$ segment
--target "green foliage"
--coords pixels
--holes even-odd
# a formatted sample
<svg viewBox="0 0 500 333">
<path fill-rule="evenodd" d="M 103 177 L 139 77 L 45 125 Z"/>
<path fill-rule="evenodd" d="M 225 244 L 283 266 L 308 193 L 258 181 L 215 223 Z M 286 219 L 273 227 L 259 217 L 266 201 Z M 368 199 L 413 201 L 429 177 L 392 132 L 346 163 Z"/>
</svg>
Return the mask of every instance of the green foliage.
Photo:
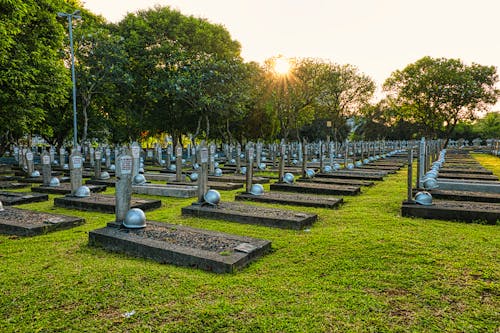
<svg viewBox="0 0 500 333">
<path fill-rule="evenodd" d="M 0 118 L 4 121 L 0 122 L 0 156 L 8 145 L 28 133 L 35 133 L 43 124 L 47 112 L 64 104 L 67 96 L 70 78 L 58 51 L 63 42 L 64 32 L 63 27 L 56 21 L 56 12 L 68 6 L 63 1 L 53 0 L 22 1 L 18 0 L 2 1 L 0 9 L 0 62 Z"/>
<path fill-rule="evenodd" d="M 500 243 L 498 226 L 490 226 L 400 217 L 401 200 L 406 197 L 406 171 L 403 170 L 370 188 L 364 188 L 360 196 L 344 198 L 346 203 L 337 210 L 290 207 L 285 208 L 319 214 L 319 219 L 309 231 L 295 231 L 197 218 L 182 218 L 180 208 L 189 205 L 194 199 L 162 198 L 163 208 L 146 213 L 147 219 L 272 240 L 272 252 L 234 274 L 215 274 L 195 269 L 162 264 L 88 246 L 88 231 L 103 227 L 113 219 L 113 215 L 54 208 L 52 201 L 27 205 L 21 208 L 79 216 L 86 218 L 86 225 L 31 238 L 0 236 L 0 258 L 2 270 L 0 277 L 0 328 L 1 332 L 70 331 L 142 332 L 147 331 L 200 332 L 494 332 L 498 327 L 498 316 L 500 284 L 500 263 L 497 256 Z M 478 156 L 481 162 L 499 168 L 498 157 Z M 237 191 L 222 191 L 222 200 L 232 201 Z M 285 207 L 274 205 L 253 204 L 257 206 Z M 128 318 L 123 315 L 132 311 L 136 313 Z"/>
<path fill-rule="evenodd" d="M 460 120 L 475 120 L 477 112 L 487 110 L 490 105 L 495 104 L 500 93 L 495 87 L 498 77 L 495 67 L 476 64 L 467 65 L 457 59 L 450 59 L 425 57 L 399 71 L 394 71 L 384 84 L 384 88 L 399 107 L 400 116 L 420 126 L 424 132 L 420 134 L 435 138 L 442 130 L 445 134 L 447 139 Z"/>
<path fill-rule="evenodd" d="M 478 133 L 483 139 L 496 138 L 500 138 L 500 112 L 490 112 L 482 118 L 478 120 L 474 127 Z"/>
</svg>

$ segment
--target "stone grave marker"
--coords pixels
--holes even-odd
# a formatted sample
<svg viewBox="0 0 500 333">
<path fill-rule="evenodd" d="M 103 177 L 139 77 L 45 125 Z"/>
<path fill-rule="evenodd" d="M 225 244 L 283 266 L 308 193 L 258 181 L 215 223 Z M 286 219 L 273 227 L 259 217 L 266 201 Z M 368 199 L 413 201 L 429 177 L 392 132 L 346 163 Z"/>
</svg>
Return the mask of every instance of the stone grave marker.
<svg viewBox="0 0 500 333">
<path fill-rule="evenodd" d="M 303 144 L 301 145 L 302 149 L 302 177 L 304 178 L 306 177 L 307 163 L 308 158 L 307 151 L 307 141 L 304 137 L 303 139 Z"/>
<path fill-rule="evenodd" d="M 242 144 L 238 143 L 236 149 L 236 171 L 238 174 L 241 170 L 241 145 Z"/>
<path fill-rule="evenodd" d="M 34 170 L 34 153 L 28 150 L 25 154 L 26 163 L 27 169 L 28 177 L 30 177 Z"/>
<path fill-rule="evenodd" d="M 50 162 L 50 163 L 54 163 L 55 159 L 55 149 L 52 145 L 49 150 Z"/>
<path fill-rule="evenodd" d="M 77 190 L 82 184 L 82 173 L 83 161 L 82 154 L 76 149 L 74 149 L 71 154 L 69 159 L 70 177 L 71 191 L 71 195 L 74 196 Z"/>
<path fill-rule="evenodd" d="M 177 182 L 181 182 L 182 180 L 182 152 L 183 154 L 182 146 L 178 143 L 176 146 L 176 170 L 176 180 Z"/>
<path fill-rule="evenodd" d="M 252 185 L 253 169 L 254 149 L 253 145 L 250 141 L 246 146 L 246 158 L 247 162 L 246 183 L 246 192 L 248 193 L 251 191 Z"/>
<path fill-rule="evenodd" d="M 50 185 L 51 175 L 51 160 L 50 155 L 48 152 L 44 151 L 41 158 L 42 162 L 43 183 L 43 186 L 48 186 Z"/>
<path fill-rule="evenodd" d="M 204 196 L 208 189 L 208 170 L 209 154 L 208 150 L 203 141 L 198 151 L 199 156 L 197 161 L 200 161 L 200 173 L 198 179 L 198 204 L 202 204 L 204 201 Z"/>
<path fill-rule="evenodd" d="M 111 165 L 111 150 L 108 146 L 105 150 L 105 165 L 106 169 L 109 169 Z"/>
<path fill-rule="evenodd" d="M 90 147 L 89 150 L 89 157 L 90 165 L 93 167 L 95 164 L 95 149 L 92 147 Z"/>
<path fill-rule="evenodd" d="M 133 160 L 132 156 L 128 154 L 128 149 L 124 147 L 122 153 L 117 156 L 116 163 L 116 193 L 115 191 L 116 203 L 115 208 L 116 222 L 121 223 L 124 221 L 127 213 L 130 209 L 131 196 L 132 192 L 132 184 Z"/>
<path fill-rule="evenodd" d="M 215 170 L 215 151 L 216 149 L 215 144 L 211 143 L 209 147 L 209 172 L 212 176 L 214 174 Z"/>
<path fill-rule="evenodd" d="M 65 158 L 65 154 L 66 152 L 64 147 L 61 147 L 59 150 L 59 164 L 61 167 L 64 166 L 66 160 Z"/>
<path fill-rule="evenodd" d="M 131 146 L 132 166 L 132 175 L 131 177 L 132 179 L 139 174 L 140 164 L 140 155 L 141 149 L 140 145 L 136 142 L 133 142 Z"/>
<path fill-rule="evenodd" d="M 101 175 L 101 160 L 102 154 L 100 150 L 101 149 L 95 149 L 94 154 L 95 159 L 94 170 L 94 175 L 93 179 L 100 179 Z"/>
</svg>

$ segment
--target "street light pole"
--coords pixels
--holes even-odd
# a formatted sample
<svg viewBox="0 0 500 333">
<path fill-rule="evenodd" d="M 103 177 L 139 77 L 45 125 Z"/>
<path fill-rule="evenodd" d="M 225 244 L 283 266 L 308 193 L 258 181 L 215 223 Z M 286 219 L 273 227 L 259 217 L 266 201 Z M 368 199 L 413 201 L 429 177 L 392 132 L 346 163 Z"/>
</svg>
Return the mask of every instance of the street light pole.
<svg viewBox="0 0 500 333">
<path fill-rule="evenodd" d="M 76 149 L 77 145 L 77 122 L 76 99 L 76 82 L 74 54 L 73 40 L 72 25 L 72 19 L 81 19 L 80 12 L 81 11 L 77 10 L 71 14 L 67 13 L 59 12 L 57 13 L 58 17 L 68 17 L 69 29 L 70 46 L 71 62 L 72 86 L 73 106 L 73 125 L 74 129 L 73 138 L 73 149 Z"/>
</svg>

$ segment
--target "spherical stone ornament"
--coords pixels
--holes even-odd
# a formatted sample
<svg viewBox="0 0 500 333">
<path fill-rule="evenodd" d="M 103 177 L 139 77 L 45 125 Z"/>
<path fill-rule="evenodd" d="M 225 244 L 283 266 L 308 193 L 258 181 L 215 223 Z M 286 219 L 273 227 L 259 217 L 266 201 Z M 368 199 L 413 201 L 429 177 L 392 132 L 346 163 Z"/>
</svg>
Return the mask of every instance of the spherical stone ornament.
<svg viewBox="0 0 500 333">
<path fill-rule="evenodd" d="M 253 184 L 249 193 L 250 193 L 254 195 L 263 195 L 264 193 L 264 187 L 260 184 Z"/>
<path fill-rule="evenodd" d="M 247 171 L 247 168 L 244 166 L 240 168 L 240 172 L 242 175 L 246 175 Z"/>
<path fill-rule="evenodd" d="M 144 174 L 145 172 L 144 168 L 140 167 L 138 170 L 138 171 L 140 174 Z"/>
<path fill-rule="evenodd" d="M 264 162 L 267 160 L 265 156 L 264 156 L 260 159 Z"/>
<path fill-rule="evenodd" d="M 259 166 L 260 171 L 261 170 L 265 170 L 266 166 L 266 164 L 264 163 L 260 163 Z"/>
<path fill-rule="evenodd" d="M 222 170 L 220 168 L 216 168 L 214 171 L 214 175 L 218 177 L 221 177 L 223 174 Z"/>
<path fill-rule="evenodd" d="M 113 164 L 111 164 L 109 168 L 110 171 L 115 171 L 116 170 L 116 166 Z"/>
<path fill-rule="evenodd" d="M 54 160 L 53 163 L 55 165 L 59 165 L 59 161 L 58 160 Z"/>
<path fill-rule="evenodd" d="M 292 162 L 293 165 L 297 165 L 298 164 L 298 160 L 297 159 L 293 159 Z"/>
<path fill-rule="evenodd" d="M 60 186 L 60 182 L 58 178 L 57 177 L 53 177 L 50 179 L 49 186 L 52 187 L 56 187 Z"/>
<path fill-rule="evenodd" d="M 306 172 L 306 177 L 309 178 L 313 178 L 315 175 L 315 173 L 313 169 L 307 169 Z"/>
<path fill-rule="evenodd" d="M 295 177 L 294 176 L 292 173 L 285 173 L 283 177 L 283 181 L 289 184 L 293 184 L 294 182 Z"/>
<path fill-rule="evenodd" d="M 133 184 L 136 185 L 142 185 L 146 183 L 146 179 L 143 174 L 139 174 L 135 176 L 134 176 L 133 180 Z"/>
<path fill-rule="evenodd" d="M 68 165 L 67 163 L 63 165 L 63 169 L 66 170 L 70 169 L 69 168 L 69 163 Z"/>
<path fill-rule="evenodd" d="M 431 190 L 439 187 L 437 183 L 437 180 L 433 178 L 425 178 L 423 182 L 423 185 L 424 189 L 429 190 Z"/>
<path fill-rule="evenodd" d="M 356 167 L 361 167 L 363 165 L 362 161 L 356 161 L 355 164 Z"/>
<path fill-rule="evenodd" d="M 146 218 L 145 214 L 141 209 L 137 208 L 131 208 L 127 213 L 123 222 L 123 226 L 127 228 L 135 229 L 142 228 L 146 227 Z"/>
<path fill-rule="evenodd" d="M 221 197 L 220 193 L 216 190 L 210 189 L 205 193 L 204 198 L 205 202 L 211 205 L 217 205 L 220 201 Z"/>
<path fill-rule="evenodd" d="M 363 160 L 363 164 L 367 164 L 371 161 L 367 158 L 366 158 Z"/>
<path fill-rule="evenodd" d="M 198 170 L 200 167 L 201 166 L 197 163 L 194 163 L 192 167 L 194 170 Z"/>
<path fill-rule="evenodd" d="M 198 173 L 194 172 L 189 175 L 189 179 L 192 181 L 197 181 L 199 177 Z"/>
<path fill-rule="evenodd" d="M 354 164 L 352 163 L 348 163 L 347 168 L 348 169 L 354 169 Z"/>
<path fill-rule="evenodd" d="M 334 170 L 333 169 L 330 165 L 327 165 L 325 166 L 323 171 L 326 173 L 330 173 Z"/>
<path fill-rule="evenodd" d="M 432 205 L 432 196 L 429 192 L 425 191 L 419 191 L 421 192 L 417 192 L 415 196 L 415 201 L 417 204 L 429 206 L 430 205 Z"/>
<path fill-rule="evenodd" d="M 102 171 L 99 178 L 102 180 L 105 180 L 110 179 L 110 175 L 107 171 L 103 171 L 103 173 Z"/>
<path fill-rule="evenodd" d="M 171 164 L 169 167 L 169 170 L 172 171 L 176 171 L 176 165 L 175 164 Z"/>
<path fill-rule="evenodd" d="M 236 162 L 236 160 L 235 159 L 231 159 L 230 162 L 230 164 L 235 164 Z"/>
<path fill-rule="evenodd" d="M 219 163 L 218 162 L 214 162 L 214 166 L 215 168 L 219 167 Z"/>
<path fill-rule="evenodd" d="M 75 195 L 75 196 L 80 198 L 89 197 L 90 195 L 90 190 L 87 186 L 83 185 L 76 190 Z"/>
<path fill-rule="evenodd" d="M 33 178 L 38 177 L 40 176 L 40 172 L 38 170 L 34 170 L 31 174 L 30 176 Z"/>
<path fill-rule="evenodd" d="M 336 163 L 334 163 L 333 168 L 335 170 L 340 170 L 341 168 L 340 164 Z"/>
</svg>

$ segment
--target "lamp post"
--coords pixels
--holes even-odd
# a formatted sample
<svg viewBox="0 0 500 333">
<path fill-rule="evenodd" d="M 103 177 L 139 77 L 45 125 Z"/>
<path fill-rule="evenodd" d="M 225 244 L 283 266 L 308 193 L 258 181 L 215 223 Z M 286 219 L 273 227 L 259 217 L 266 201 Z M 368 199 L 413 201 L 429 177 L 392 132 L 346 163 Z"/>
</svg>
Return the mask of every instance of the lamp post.
<svg viewBox="0 0 500 333">
<path fill-rule="evenodd" d="M 71 68 L 72 78 L 73 110 L 73 125 L 74 129 L 73 138 L 73 149 L 76 149 L 77 145 L 77 124 L 76 101 L 76 81 L 74 61 L 73 35 L 72 32 L 72 19 L 81 19 L 80 12 L 81 11 L 77 10 L 71 14 L 69 13 L 59 12 L 57 13 L 58 17 L 67 17 L 69 25 L 70 50 L 71 56 Z"/>
</svg>

